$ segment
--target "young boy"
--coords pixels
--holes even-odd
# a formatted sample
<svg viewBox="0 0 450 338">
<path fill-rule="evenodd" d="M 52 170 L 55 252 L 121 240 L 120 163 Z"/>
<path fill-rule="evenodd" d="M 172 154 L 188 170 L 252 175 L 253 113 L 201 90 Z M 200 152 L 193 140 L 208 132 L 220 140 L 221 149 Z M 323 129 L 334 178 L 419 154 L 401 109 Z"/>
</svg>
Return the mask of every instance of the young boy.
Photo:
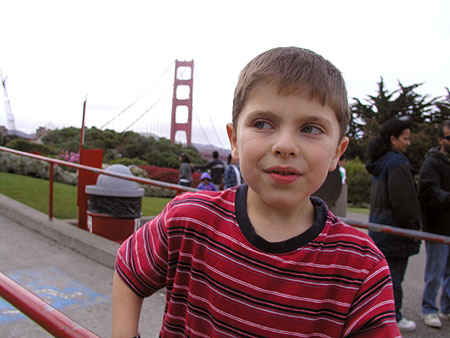
<svg viewBox="0 0 450 338">
<path fill-rule="evenodd" d="M 124 243 L 118 253 L 113 289 L 113 337 L 131 337 L 137 334 L 142 299 L 166 286 L 167 294 L 161 337 L 400 337 L 395 319 L 391 277 L 383 255 L 365 234 L 343 223 L 332 214 L 321 200 L 310 196 L 320 187 L 328 172 L 334 170 L 349 141 L 344 133 L 350 118 L 345 85 L 339 70 L 320 56 L 308 50 L 291 47 L 271 49 L 256 57 L 241 72 L 235 92 L 233 107 L 233 123 L 227 125 L 233 157 L 239 159 L 245 184 L 220 192 L 186 193 L 173 199 L 161 214 L 141 228 Z"/>
</svg>

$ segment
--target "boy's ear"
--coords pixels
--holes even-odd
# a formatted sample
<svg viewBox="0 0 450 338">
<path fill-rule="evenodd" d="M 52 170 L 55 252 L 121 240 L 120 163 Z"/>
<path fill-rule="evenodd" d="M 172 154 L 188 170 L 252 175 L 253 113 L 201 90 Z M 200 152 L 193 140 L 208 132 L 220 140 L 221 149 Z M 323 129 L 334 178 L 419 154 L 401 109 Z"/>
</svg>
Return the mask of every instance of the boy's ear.
<svg viewBox="0 0 450 338">
<path fill-rule="evenodd" d="M 237 144 L 237 131 L 234 125 L 235 124 L 229 123 L 226 125 L 228 137 L 230 142 L 231 150 L 231 154 L 234 159 L 238 160 L 239 158 L 239 156 Z"/>
<path fill-rule="evenodd" d="M 336 169 L 338 162 L 342 155 L 345 151 L 349 143 L 349 138 L 345 136 L 341 139 L 341 140 L 338 145 L 331 161 L 330 160 L 329 172 L 333 171 Z"/>
</svg>

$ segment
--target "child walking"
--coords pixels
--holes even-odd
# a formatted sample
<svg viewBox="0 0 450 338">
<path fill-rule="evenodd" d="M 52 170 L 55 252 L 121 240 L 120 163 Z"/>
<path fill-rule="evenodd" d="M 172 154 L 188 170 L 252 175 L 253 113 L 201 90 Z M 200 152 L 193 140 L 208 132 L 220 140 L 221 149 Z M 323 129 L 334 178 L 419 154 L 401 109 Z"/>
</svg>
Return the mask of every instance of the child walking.
<svg viewBox="0 0 450 338">
<path fill-rule="evenodd" d="M 391 278 L 385 258 L 366 234 L 345 224 L 333 215 L 322 200 L 311 196 L 323 183 L 329 171 L 333 171 L 348 144 L 348 138 L 344 136 L 350 117 L 345 84 L 339 70 L 321 56 L 305 49 L 289 47 L 268 50 L 250 61 L 240 74 L 234 96 L 232 122 L 227 127 L 232 157 L 238 160 L 245 184 L 218 192 L 188 192 L 173 199 L 159 216 L 143 226 L 124 243 L 118 251 L 113 286 L 113 337 L 132 337 L 137 335 L 142 300 L 162 287 L 167 289 L 166 305 L 160 337 L 401 337 L 396 324 Z"/>
</svg>

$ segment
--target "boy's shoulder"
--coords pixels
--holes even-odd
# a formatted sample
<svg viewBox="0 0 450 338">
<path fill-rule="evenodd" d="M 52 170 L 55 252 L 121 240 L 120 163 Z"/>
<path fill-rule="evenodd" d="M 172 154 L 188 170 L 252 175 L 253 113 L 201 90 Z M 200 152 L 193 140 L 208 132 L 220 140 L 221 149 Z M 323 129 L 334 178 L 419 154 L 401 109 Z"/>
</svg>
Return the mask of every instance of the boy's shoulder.
<svg viewBox="0 0 450 338">
<path fill-rule="evenodd" d="M 186 192 L 177 196 L 169 202 L 168 207 L 171 213 L 177 213 L 181 212 L 184 213 L 192 211 L 193 212 L 197 212 L 202 210 L 207 211 L 215 209 L 220 210 L 226 210 L 230 212 L 234 212 L 236 189 L 228 189 L 223 191 L 218 191 L 202 190 L 195 192 Z"/>
<path fill-rule="evenodd" d="M 325 228 L 318 237 L 318 240 L 329 243 L 335 243 L 341 246 L 350 247 L 366 252 L 379 257 L 381 260 L 384 256 L 370 237 L 364 232 L 346 223 L 338 218 L 329 210 Z"/>
</svg>

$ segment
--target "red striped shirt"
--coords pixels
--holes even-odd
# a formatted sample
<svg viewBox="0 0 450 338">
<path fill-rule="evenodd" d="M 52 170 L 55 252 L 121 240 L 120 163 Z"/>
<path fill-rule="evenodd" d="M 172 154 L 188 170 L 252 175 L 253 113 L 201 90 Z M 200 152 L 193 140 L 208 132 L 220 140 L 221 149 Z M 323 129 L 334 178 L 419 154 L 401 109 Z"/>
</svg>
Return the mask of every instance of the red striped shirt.
<svg viewBox="0 0 450 338">
<path fill-rule="evenodd" d="M 278 243 L 267 242 L 256 234 L 248 218 L 245 204 L 247 185 L 220 192 L 208 192 L 186 193 L 172 200 L 160 215 L 142 227 L 120 247 L 116 262 L 116 270 L 128 286 L 139 296 L 145 297 L 162 288 L 167 287 L 167 305 L 161 333 L 162 337 L 356 337 L 400 337 L 395 318 L 391 279 L 386 261 L 381 253 L 368 236 L 338 220 L 319 198 L 311 198 L 315 208 L 316 220 L 310 229 L 297 237 Z"/>
</svg>

